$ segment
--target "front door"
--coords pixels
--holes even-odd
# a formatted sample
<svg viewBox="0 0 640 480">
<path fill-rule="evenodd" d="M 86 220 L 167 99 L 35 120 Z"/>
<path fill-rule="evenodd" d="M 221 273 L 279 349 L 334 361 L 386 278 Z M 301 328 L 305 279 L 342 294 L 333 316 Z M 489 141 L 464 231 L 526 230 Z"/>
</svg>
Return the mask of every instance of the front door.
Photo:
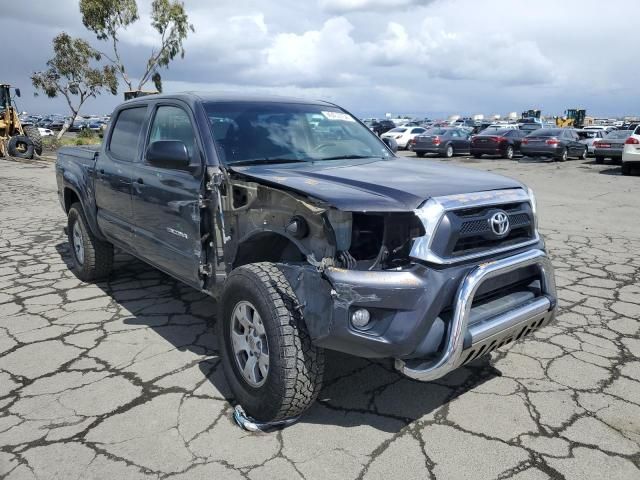
<svg viewBox="0 0 640 480">
<path fill-rule="evenodd" d="M 156 105 L 150 125 L 146 146 L 158 140 L 180 140 L 186 145 L 192 164 L 184 169 L 167 168 L 150 165 L 143 154 L 142 161 L 134 166 L 132 178 L 132 199 L 135 222 L 135 232 L 139 255 L 157 267 L 195 287 L 200 289 L 199 269 L 201 258 L 200 206 L 199 201 L 203 187 L 202 182 L 203 176 L 202 154 L 193 124 L 191 113 L 186 106 L 177 103 Z"/>
</svg>

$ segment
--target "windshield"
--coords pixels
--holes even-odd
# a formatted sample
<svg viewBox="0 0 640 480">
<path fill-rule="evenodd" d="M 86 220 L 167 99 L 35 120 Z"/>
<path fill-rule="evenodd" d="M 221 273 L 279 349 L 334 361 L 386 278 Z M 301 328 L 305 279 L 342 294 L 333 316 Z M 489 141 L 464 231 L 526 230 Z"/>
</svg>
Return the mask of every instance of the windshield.
<svg viewBox="0 0 640 480">
<path fill-rule="evenodd" d="M 633 132 L 632 130 L 620 130 L 616 131 L 613 131 L 608 133 L 605 137 L 605 138 L 610 139 L 625 139 L 630 136 Z"/>
<path fill-rule="evenodd" d="M 336 107 L 290 103 L 258 102 L 241 102 L 217 103 L 211 102 L 204 105 L 211 127 L 217 150 L 222 162 L 229 165 L 236 164 L 317 161 L 339 159 L 366 158 L 392 158 L 392 154 L 386 147 L 370 130 L 359 123 L 350 115 Z"/>
<path fill-rule="evenodd" d="M 588 131 L 585 130 L 581 131 L 577 131 L 578 136 L 582 139 L 593 138 L 597 138 L 599 131 L 597 130 L 592 130 Z"/>
</svg>

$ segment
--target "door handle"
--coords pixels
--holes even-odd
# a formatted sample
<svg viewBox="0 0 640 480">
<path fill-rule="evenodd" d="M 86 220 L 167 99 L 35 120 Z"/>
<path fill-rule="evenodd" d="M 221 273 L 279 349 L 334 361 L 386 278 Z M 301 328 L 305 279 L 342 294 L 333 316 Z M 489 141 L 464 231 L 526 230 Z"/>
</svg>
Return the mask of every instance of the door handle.
<svg viewBox="0 0 640 480">
<path fill-rule="evenodd" d="M 136 182 L 139 184 L 144 184 L 144 182 L 142 178 L 137 178 Z"/>
</svg>

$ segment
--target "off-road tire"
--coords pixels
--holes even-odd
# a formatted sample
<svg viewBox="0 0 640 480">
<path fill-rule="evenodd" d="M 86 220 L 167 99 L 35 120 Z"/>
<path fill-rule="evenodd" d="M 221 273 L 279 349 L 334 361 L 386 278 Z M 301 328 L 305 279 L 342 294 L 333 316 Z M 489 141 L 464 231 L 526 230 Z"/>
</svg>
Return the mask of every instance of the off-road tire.
<svg viewBox="0 0 640 480">
<path fill-rule="evenodd" d="M 595 162 L 598 164 L 602 164 L 604 161 L 604 157 L 600 156 L 596 156 L 595 158 Z"/>
<path fill-rule="evenodd" d="M 420 152 L 415 152 L 416 156 L 420 158 L 423 158 L 425 156 L 425 152 L 424 152 L 418 151 Z"/>
<path fill-rule="evenodd" d="M 68 221 L 67 232 L 74 272 L 83 281 L 88 282 L 107 277 L 112 270 L 114 253 L 112 244 L 102 241 L 95 237 L 88 225 L 82 209 L 80 203 L 74 203 L 70 208 L 68 214 Z M 84 260 L 81 264 L 76 255 L 74 247 L 73 228 L 76 223 L 79 223 L 84 249 Z"/>
<path fill-rule="evenodd" d="M 42 153 L 43 149 L 43 145 L 42 138 L 39 131 L 37 127 L 33 126 L 24 126 L 23 129 L 25 133 L 33 142 L 35 152 L 39 157 Z"/>
<path fill-rule="evenodd" d="M 16 158 L 31 159 L 33 158 L 34 150 L 34 144 L 32 140 L 27 136 L 23 135 L 17 135 L 10 138 L 7 145 L 7 150 L 9 155 Z M 25 144 L 27 148 L 23 151 L 19 150 L 18 147 L 21 144 Z"/>
<path fill-rule="evenodd" d="M 621 171 L 622 175 L 630 175 L 631 173 L 631 165 L 628 163 L 622 163 L 621 167 Z"/>
<path fill-rule="evenodd" d="M 236 400 L 249 416 L 264 423 L 299 416 L 314 403 L 321 388 L 324 370 L 324 351 L 313 345 L 302 316 L 299 302 L 286 277 L 276 264 L 264 262 L 245 265 L 233 270 L 227 278 L 219 306 L 217 327 L 221 358 L 225 375 Z M 269 371 L 263 384 L 254 388 L 244 379 L 235 360 L 231 343 L 231 320 L 235 306 L 242 301 L 249 301 L 260 315 L 266 332 L 269 351 Z"/>
</svg>

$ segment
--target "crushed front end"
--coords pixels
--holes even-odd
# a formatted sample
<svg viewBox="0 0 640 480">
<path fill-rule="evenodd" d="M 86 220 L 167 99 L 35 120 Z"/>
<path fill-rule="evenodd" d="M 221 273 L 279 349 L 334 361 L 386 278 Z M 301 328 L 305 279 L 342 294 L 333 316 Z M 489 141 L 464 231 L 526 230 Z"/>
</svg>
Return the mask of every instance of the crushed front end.
<svg viewBox="0 0 640 480">
<path fill-rule="evenodd" d="M 441 377 L 450 371 L 505 344 L 520 339 L 553 320 L 557 303 L 553 269 L 537 230 L 535 199 L 530 191 L 515 188 L 509 189 L 431 198 L 413 212 L 358 213 L 328 217 L 335 236 L 335 262 L 287 268 L 291 284 L 301 301 L 306 323 L 316 345 L 368 358 L 395 358 L 398 370 L 409 377 L 426 381 Z"/>
</svg>

